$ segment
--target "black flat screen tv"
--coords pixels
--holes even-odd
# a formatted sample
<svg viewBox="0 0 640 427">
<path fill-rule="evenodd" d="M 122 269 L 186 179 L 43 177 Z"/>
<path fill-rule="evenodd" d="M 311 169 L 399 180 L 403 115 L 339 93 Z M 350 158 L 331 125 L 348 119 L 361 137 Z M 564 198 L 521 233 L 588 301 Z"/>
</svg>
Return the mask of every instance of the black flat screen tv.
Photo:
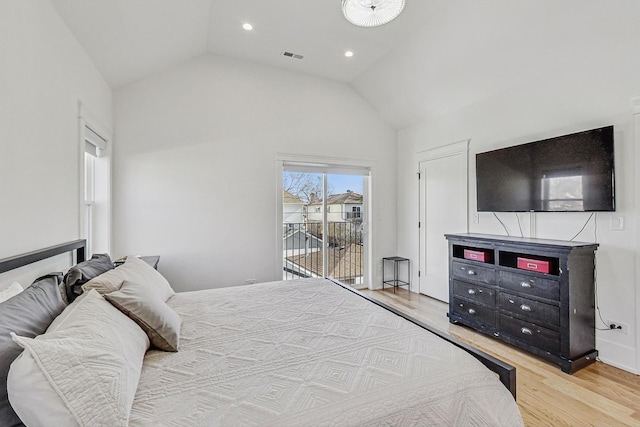
<svg viewBox="0 0 640 427">
<path fill-rule="evenodd" d="M 613 126 L 600 128 L 477 154 L 476 159 L 477 209 L 480 212 L 566 212 L 615 211 L 614 162 L 614 147 Z"/>
</svg>

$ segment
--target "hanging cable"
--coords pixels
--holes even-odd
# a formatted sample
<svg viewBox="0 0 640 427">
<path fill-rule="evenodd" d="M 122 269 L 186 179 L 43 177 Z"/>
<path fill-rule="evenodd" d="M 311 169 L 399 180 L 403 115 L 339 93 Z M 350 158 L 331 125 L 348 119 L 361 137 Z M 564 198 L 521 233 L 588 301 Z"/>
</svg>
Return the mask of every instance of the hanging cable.
<svg viewBox="0 0 640 427">
<path fill-rule="evenodd" d="M 508 237 L 510 234 L 507 228 L 503 222 L 497 215 L 495 212 L 492 212 L 495 218 L 497 219 L 504 229 Z"/>
<path fill-rule="evenodd" d="M 520 221 L 520 217 L 519 217 L 517 212 L 515 212 L 515 214 L 521 237 L 524 237 L 522 227 Z"/>
<path fill-rule="evenodd" d="M 598 315 L 599 319 L 606 328 L 597 328 L 595 329 L 602 330 L 612 330 L 609 325 L 604 319 L 601 313 L 601 311 L 599 305 L 598 287 L 597 278 L 597 272 L 596 257 L 594 257 L 594 289 L 596 308 Z"/>
<path fill-rule="evenodd" d="M 595 330 L 606 331 L 611 331 L 610 325 L 605 321 L 602 315 L 599 305 L 598 285 L 597 278 L 597 258 L 595 253 L 594 258 L 594 291 L 596 311 L 598 315 L 598 318 L 605 328 L 600 328 L 596 327 Z M 594 225 L 594 242 L 598 242 L 597 231 L 597 212 L 592 212 L 584 225 L 578 234 L 576 234 L 572 240 L 576 238 L 585 228 L 587 224 L 595 214 Z"/>
<path fill-rule="evenodd" d="M 594 216 L 596 212 L 592 212 L 591 214 L 582 227 L 578 233 L 573 236 L 570 240 L 570 241 L 574 241 L 574 239 L 580 235 L 584 230 L 589 222 Z M 597 225 L 594 225 L 594 231 L 596 226 Z"/>
</svg>

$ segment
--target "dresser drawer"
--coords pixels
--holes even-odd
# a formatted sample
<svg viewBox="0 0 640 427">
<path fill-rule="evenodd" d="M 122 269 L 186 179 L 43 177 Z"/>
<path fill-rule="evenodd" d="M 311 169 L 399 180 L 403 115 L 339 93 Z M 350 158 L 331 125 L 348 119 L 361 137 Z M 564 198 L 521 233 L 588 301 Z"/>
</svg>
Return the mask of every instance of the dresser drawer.
<svg viewBox="0 0 640 427">
<path fill-rule="evenodd" d="M 459 262 L 454 261 L 452 264 L 452 273 L 454 278 L 462 279 L 468 281 L 483 283 L 491 285 L 495 285 L 496 280 L 495 269 L 491 268 Z"/>
<path fill-rule="evenodd" d="M 499 314 L 499 320 L 501 333 L 517 340 L 521 342 L 538 348 L 553 354 L 559 354 L 560 350 L 560 333 L 540 326 L 535 324 L 517 319 L 504 314 Z"/>
<path fill-rule="evenodd" d="M 457 297 L 454 297 L 452 307 L 453 312 L 461 316 L 463 316 L 469 319 L 487 326 L 496 327 L 496 316 L 497 314 L 495 310 L 476 303 L 467 301 Z"/>
<path fill-rule="evenodd" d="M 559 307 L 505 293 L 500 293 L 498 300 L 498 306 L 503 310 L 507 311 L 516 316 L 537 324 L 541 323 L 558 329 L 560 317 Z"/>
<path fill-rule="evenodd" d="M 499 283 L 501 287 L 529 295 L 540 297 L 555 301 L 559 300 L 559 282 L 556 280 L 533 276 L 524 274 L 520 274 L 508 271 L 499 271 Z"/>
<path fill-rule="evenodd" d="M 496 305 L 495 290 L 474 284 L 455 280 L 453 282 L 453 289 L 454 295 L 458 296 L 477 302 L 488 305 L 492 307 Z"/>
</svg>

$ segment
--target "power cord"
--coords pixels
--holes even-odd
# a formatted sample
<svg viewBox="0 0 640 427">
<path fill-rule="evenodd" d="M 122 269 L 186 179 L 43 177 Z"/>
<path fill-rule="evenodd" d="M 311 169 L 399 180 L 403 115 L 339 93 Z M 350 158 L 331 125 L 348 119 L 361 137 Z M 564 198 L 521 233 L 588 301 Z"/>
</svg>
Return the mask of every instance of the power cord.
<svg viewBox="0 0 640 427">
<path fill-rule="evenodd" d="M 495 212 L 492 212 L 495 218 L 497 219 L 504 229 L 508 237 L 510 234 L 507 228 L 503 222 L 497 215 Z"/>
<path fill-rule="evenodd" d="M 597 212 L 592 212 L 591 214 L 582 227 L 578 232 L 578 233 L 571 238 L 570 241 L 574 241 L 574 239 L 580 235 L 585 229 L 590 220 L 593 218 L 596 213 Z M 597 225 L 597 221 L 594 224 L 594 230 Z M 596 219 L 597 220 L 597 216 Z"/>
<path fill-rule="evenodd" d="M 596 330 L 605 331 L 612 331 L 616 329 L 611 327 L 611 325 L 606 322 L 603 317 L 599 305 L 598 287 L 597 274 L 597 256 L 594 256 L 594 289 L 596 310 L 598 314 L 599 319 L 606 328 L 600 328 L 596 327 Z M 598 242 L 597 229 L 597 213 L 593 212 L 590 216 L 585 224 L 580 231 L 574 238 L 578 236 L 584 229 L 589 221 L 595 214 L 594 227 L 594 242 Z"/>
<path fill-rule="evenodd" d="M 524 237 L 522 227 L 520 222 L 520 218 L 517 212 L 515 212 L 515 214 L 521 237 Z"/>
</svg>

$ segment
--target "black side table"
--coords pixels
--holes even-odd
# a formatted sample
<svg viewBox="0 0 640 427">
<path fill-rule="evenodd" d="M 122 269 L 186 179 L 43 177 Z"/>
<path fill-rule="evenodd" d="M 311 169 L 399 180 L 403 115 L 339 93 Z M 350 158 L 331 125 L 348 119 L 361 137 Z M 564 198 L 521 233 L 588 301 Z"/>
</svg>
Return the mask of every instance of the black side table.
<svg viewBox="0 0 640 427">
<path fill-rule="evenodd" d="M 382 285 L 384 290 L 385 284 L 393 286 L 394 292 L 395 294 L 397 286 L 410 286 L 410 263 L 409 259 L 401 257 L 396 256 L 392 257 L 383 257 L 383 281 Z M 406 266 L 406 277 L 406 281 L 400 279 L 399 266 L 404 263 Z M 386 264 L 391 263 L 392 265 L 393 278 L 387 279 L 386 270 Z"/>
</svg>

